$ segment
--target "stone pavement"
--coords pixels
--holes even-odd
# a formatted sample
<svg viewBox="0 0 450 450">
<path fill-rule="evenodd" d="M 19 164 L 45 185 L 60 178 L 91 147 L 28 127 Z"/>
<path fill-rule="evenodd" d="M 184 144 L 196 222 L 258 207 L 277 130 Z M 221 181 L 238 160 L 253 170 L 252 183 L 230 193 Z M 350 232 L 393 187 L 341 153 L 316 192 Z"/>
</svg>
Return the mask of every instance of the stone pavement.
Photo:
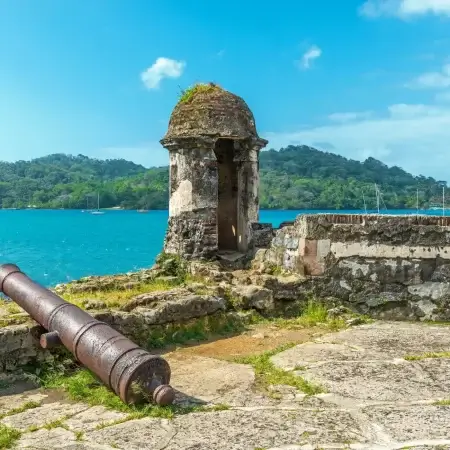
<svg viewBox="0 0 450 450">
<path fill-rule="evenodd" d="M 273 387 L 279 395 L 276 399 L 259 392 L 254 385 L 255 376 L 252 367 L 181 351 L 167 355 L 173 371 L 172 385 L 180 392 L 177 397 L 177 403 L 220 404 L 228 406 L 220 410 L 179 415 L 172 419 L 149 418 L 129 420 L 124 413 L 67 401 L 63 396 L 37 390 L 21 394 L 0 397 L 0 415 L 29 401 L 41 402 L 41 406 L 4 417 L 0 422 L 24 433 L 15 445 L 20 449 L 54 449 L 85 450 L 137 449 L 168 450 L 345 449 L 450 449 L 450 406 L 444 406 L 450 394 L 450 327 L 415 323 L 383 323 L 379 322 L 329 334 L 272 356 L 272 362 L 278 367 L 295 373 L 324 387 L 327 393 L 309 397 L 288 386 Z"/>
</svg>

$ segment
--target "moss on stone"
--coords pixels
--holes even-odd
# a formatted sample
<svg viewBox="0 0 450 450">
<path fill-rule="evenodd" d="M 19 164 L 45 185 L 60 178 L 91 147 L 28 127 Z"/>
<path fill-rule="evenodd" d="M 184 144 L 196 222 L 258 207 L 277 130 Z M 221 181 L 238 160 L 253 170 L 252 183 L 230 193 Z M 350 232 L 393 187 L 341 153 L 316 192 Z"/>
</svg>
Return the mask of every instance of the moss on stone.
<svg viewBox="0 0 450 450">
<path fill-rule="evenodd" d="M 30 401 L 25 403 L 19 407 L 12 409 L 5 413 L 4 414 L 0 414 L 0 419 L 4 419 L 3 418 L 21 413 L 30 409 L 36 408 L 42 405 L 41 404 L 40 402 L 38 402 Z"/>
<path fill-rule="evenodd" d="M 83 441 L 84 439 L 84 432 L 82 431 L 76 431 L 74 432 L 76 439 L 76 441 Z"/>
<path fill-rule="evenodd" d="M 145 326 L 135 330 L 135 334 L 132 337 L 138 344 L 149 349 L 166 347 L 171 345 L 182 344 L 191 341 L 204 341 L 215 336 L 224 336 L 243 331 L 246 327 L 247 323 L 247 316 L 230 313 L 217 313 L 212 315 L 194 319 L 183 323 L 171 323 L 149 327 Z"/>
<path fill-rule="evenodd" d="M 42 428 L 48 430 L 50 430 L 56 428 L 62 428 L 68 430 L 69 428 L 65 422 L 65 420 L 68 418 L 62 418 L 48 423 L 43 426 Z"/>
<path fill-rule="evenodd" d="M 140 283 L 128 289 L 124 289 L 119 286 L 115 288 L 111 287 L 102 290 L 88 291 L 80 293 L 70 293 L 62 294 L 63 299 L 81 308 L 85 308 L 86 304 L 91 300 L 94 299 L 104 303 L 106 308 L 112 308 L 119 307 L 132 298 L 138 295 L 151 292 L 163 291 L 168 290 L 181 285 L 182 281 L 177 279 L 171 280 L 160 278 L 156 278 L 148 283 Z"/>
<path fill-rule="evenodd" d="M 274 350 L 251 356 L 250 357 L 238 358 L 235 361 L 242 364 L 250 364 L 253 368 L 255 372 L 256 382 L 257 387 L 268 393 L 268 387 L 272 385 L 284 385 L 291 386 L 309 395 L 315 395 L 324 392 L 323 388 L 321 386 L 314 384 L 295 374 L 276 367 L 271 361 L 270 358 L 276 354 L 293 347 L 296 344 L 292 343 L 290 344 L 286 344 Z"/>
<path fill-rule="evenodd" d="M 209 82 L 211 83 L 198 83 L 186 89 L 181 91 L 179 98 L 179 103 L 187 103 L 191 101 L 197 94 L 202 93 L 209 93 L 218 90 L 222 91 L 223 89 L 215 83 Z"/>
<path fill-rule="evenodd" d="M 408 355 L 404 356 L 404 359 L 408 361 L 417 361 L 426 359 L 445 358 L 450 358 L 450 352 L 427 352 L 429 353 L 425 353 L 418 355 Z"/>
<path fill-rule="evenodd" d="M 222 88 L 214 83 L 199 83 L 181 92 L 180 98 L 171 115 L 168 130 L 161 142 L 163 145 L 175 139 L 196 139 L 200 136 L 206 136 L 239 139 L 257 139 L 262 147 L 268 142 L 259 138 L 257 134 L 254 117 L 248 106 L 242 98 Z"/>
<path fill-rule="evenodd" d="M 28 322 L 31 323 L 32 321 L 30 317 L 26 316 L 16 317 L 12 316 L 8 316 L 1 319 L 0 320 L 0 328 L 4 328 L 10 326 L 16 325 L 20 325 L 24 324 Z"/>
</svg>

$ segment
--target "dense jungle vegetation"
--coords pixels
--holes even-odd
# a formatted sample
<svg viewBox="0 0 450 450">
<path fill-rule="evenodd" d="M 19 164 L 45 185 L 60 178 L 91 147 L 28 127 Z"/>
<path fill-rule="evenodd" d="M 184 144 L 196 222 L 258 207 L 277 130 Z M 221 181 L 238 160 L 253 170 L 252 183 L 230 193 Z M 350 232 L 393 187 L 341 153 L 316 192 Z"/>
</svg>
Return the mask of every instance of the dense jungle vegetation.
<svg viewBox="0 0 450 450">
<path fill-rule="evenodd" d="M 420 207 L 427 207 L 434 202 L 440 203 L 443 182 L 424 176 L 414 176 L 398 167 L 389 167 L 376 159 L 370 158 L 363 162 L 351 160 L 331 153 L 323 152 L 307 146 L 289 146 L 278 151 L 272 150 L 261 152 L 260 159 L 261 183 L 260 208 L 283 209 L 364 209 L 364 197 L 368 209 L 374 209 L 376 205 L 375 183 L 382 193 L 381 205 L 390 208 L 415 208 L 418 189 Z M 92 208 L 97 206 L 97 193 L 99 193 L 101 208 L 118 207 L 130 209 L 164 209 L 168 207 L 168 192 L 169 176 L 167 167 L 149 169 L 124 159 L 110 160 L 99 160 L 80 155 L 76 156 L 54 154 L 29 161 L 20 161 L 13 163 L 0 162 L 0 204 L 2 208 L 20 208 L 32 206 L 39 208 Z"/>
</svg>

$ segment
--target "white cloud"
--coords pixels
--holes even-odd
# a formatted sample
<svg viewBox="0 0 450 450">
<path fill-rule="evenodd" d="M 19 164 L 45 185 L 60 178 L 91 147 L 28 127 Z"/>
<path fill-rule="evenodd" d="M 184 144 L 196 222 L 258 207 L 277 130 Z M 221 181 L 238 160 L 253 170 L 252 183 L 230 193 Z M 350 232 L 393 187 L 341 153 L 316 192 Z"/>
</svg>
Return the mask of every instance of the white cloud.
<svg viewBox="0 0 450 450">
<path fill-rule="evenodd" d="M 302 68 L 307 69 L 311 68 L 312 62 L 317 59 L 322 55 L 322 51 L 318 46 L 314 45 L 313 45 L 305 52 L 300 63 Z"/>
<path fill-rule="evenodd" d="M 364 16 L 368 17 L 373 18 L 379 17 L 385 15 L 395 15 L 395 13 L 398 9 L 397 0 L 368 0 L 364 2 L 359 9 L 359 13 Z"/>
<path fill-rule="evenodd" d="M 350 112 L 338 113 L 334 113 L 328 116 L 328 117 L 331 121 L 336 122 L 344 123 L 364 119 L 371 117 L 372 113 L 372 111 L 364 111 L 362 112 Z"/>
<path fill-rule="evenodd" d="M 449 180 L 450 153 L 447 146 L 450 141 L 450 108 L 438 107 L 431 105 L 412 105 L 401 104 L 390 106 L 383 117 L 374 117 L 354 122 L 324 125 L 288 133 L 263 133 L 264 137 L 270 140 L 268 148 L 276 149 L 290 145 L 312 145 L 318 142 L 324 142 L 335 148 L 334 152 L 353 159 L 362 160 L 370 156 L 381 159 L 385 163 L 391 165 L 397 165 L 415 174 L 422 174 L 436 177 L 440 179 Z"/>
<path fill-rule="evenodd" d="M 446 88 L 450 87 L 450 64 L 445 64 L 440 72 L 427 72 L 419 76 L 406 85 L 408 87 L 414 89 L 439 89 Z"/>
<path fill-rule="evenodd" d="M 450 16 L 450 0 L 366 0 L 359 9 L 360 14 L 373 18 L 383 16 L 396 16 L 405 19 L 414 16 L 418 16 L 427 14 L 444 15 Z"/>
<path fill-rule="evenodd" d="M 450 0 L 402 0 L 400 7 L 400 13 L 406 15 L 417 15 L 430 13 L 437 14 L 441 14 L 450 15 Z"/>
<path fill-rule="evenodd" d="M 410 119 L 415 117 L 438 116 L 442 114 L 447 112 L 447 110 L 436 106 L 431 105 L 417 104 L 396 104 L 388 107 L 389 112 L 391 117 L 395 119 Z"/>
<path fill-rule="evenodd" d="M 141 73 L 141 79 L 147 89 L 155 89 L 159 88 L 160 82 L 165 78 L 179 78 L 182 74 L 186 65 L 185 61 L 178 61 L 171 59 L 163 57 L 159 57 L 152 66 L 147 69 Z"/>
<path fill-rule="evenodd" d="M 450 104 L 450 91 L 445 91 L 443 92 L 436 93 L 435 100 L 440 103 L 445 103 L 449 102 Z"/>
</svg>

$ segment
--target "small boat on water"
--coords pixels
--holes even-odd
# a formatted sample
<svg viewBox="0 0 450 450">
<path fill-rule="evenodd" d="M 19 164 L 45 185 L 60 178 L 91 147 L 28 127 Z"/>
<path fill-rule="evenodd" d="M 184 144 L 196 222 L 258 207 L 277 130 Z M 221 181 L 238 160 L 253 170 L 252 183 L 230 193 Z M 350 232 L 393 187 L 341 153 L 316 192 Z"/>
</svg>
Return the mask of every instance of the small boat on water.
<svg viewBox="0 0 450 450">
<path fill-rule="evenodd" d="M 138 209 L 137 212 L 140 213 L 147 213 L 150 212 L 146 209 Z"/>
<path fill-rule="evenodd" d="M 89 212 L 93 215 L 102 215 L 105 213 L 102 211 L 100 211 L 99 192 L 98 194 L 98 202 L 97 209 L 98 210 Z"/>
</svg>

